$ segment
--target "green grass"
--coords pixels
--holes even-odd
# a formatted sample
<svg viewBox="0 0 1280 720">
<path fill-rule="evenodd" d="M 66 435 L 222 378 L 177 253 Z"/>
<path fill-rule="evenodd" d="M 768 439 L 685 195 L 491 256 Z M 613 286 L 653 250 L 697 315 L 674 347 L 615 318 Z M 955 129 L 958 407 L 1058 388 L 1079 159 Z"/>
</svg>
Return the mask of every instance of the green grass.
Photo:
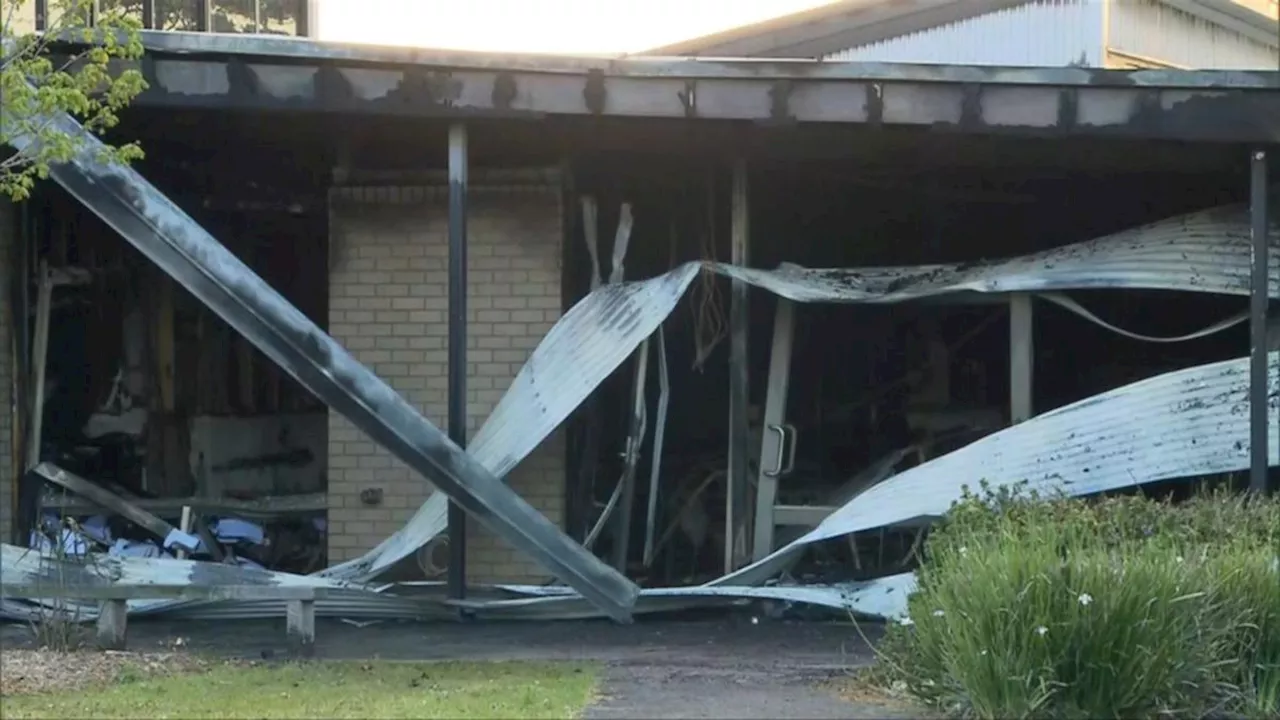
<svg viewBox="0 0 1280 720">
<path fill-rule="evenodd" d="M 1280 501 L 1213 495 L 1176 505 L 1131 497 L 1092 501 L 1029 497 L 1000 492 L 964 498 L 928 539 L 917 591 L 909 601 L 910 621 L 892 626 L 879 648 L 887 682 L 918 700 L 951 716 L 986 718 L 1202 717 L 1223 712 L 1239 717 L 1275 718 L 1280 710 Z"/>
<path fill-rule="evenodd" d="M 556 663 L 452 663 L 322 662 L 316 663 L 245 666 L 223 665 L 202 673 L 153 678 L 125 675 L 114 685 L 67 692 L 4 697 L 1 715 L 7 720 L 26 718 L 576 718 L 592 697 L 597 675 L 591 666 Z"/>
</svg>

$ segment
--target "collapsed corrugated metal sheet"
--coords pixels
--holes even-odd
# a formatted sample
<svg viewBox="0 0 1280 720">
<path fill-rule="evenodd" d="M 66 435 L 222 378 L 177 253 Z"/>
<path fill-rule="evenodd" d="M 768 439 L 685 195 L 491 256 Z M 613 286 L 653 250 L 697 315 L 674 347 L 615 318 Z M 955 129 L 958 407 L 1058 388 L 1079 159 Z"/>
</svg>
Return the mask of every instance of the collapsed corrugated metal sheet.
<svg viewBox="0 0 1280 720">
<path fill-rule="evenodd" d="M 0 545 L 0 564 L 5 584 L 48 587 L 52 598 L 60 585 L 97 586 L 116 583 L 173 585 L 310 586 L 371 591 L 358 585 L 324 578 L 304 576 L 236 565 L 168 558 L 143 558 L 93 554 L 83 558 L 54 556 L 11 545 Z M 178 600 L 130 600 L 128 605 L 131 612 L 157 611 L 182 605 Z M 25 618 L 27 604 L 6 600 L 0 613 L 12 617 Z M 96 603 L 82 603 L 78 614 L 86 618 L 96 616 Z"/>
<path fill-rule="evenodd" d="M 1243 470 L 1249 466 L 1248 425 L 1248 357 L 1168 373 L 1104 393 L 1043 414 L 902 473 L 858 495 L 807 534 L 754 565 L 701 587 L 644 589 L 634 612 L 652 612 L 684 608 L 708 599 L 760 598 L 814 604 L 885 617 L 901 615 L 914 581 L 909 573 L 841 587 L 760 586 L 782 572 L 807 546 L 833 537 L 943 514 L 961 495 L 963 486 L 984 479 L 996 487 L 1021 482 L 1045 494 L 1087 495 L 1177 477 Z M 245 582 L 302 583 L 318 579 L 186 561 L 127 559 L 113 561 L 121 576 L 144 581 L 173 581 L 184 574 L 192 582 Z M 507 588 L 534 597 L 470 603 L 478 614 L 497 618 L 596 617 L 600 614 L 569 588 Z M 317 602 L 321 614 L 367 617 L 439 617 L 442 600 L 370 594 Z M 139 603 L 138 611 L 178 610 L 191 617 L 266 617 L 282 613 L 281 602 L 190 604 Z M 35 575 L 41 561 L 35 553 L 6 545 L 2 557 L 8 583 L 12 571 Z M 1271 422 L 1276 422 L 1280 377 L 1273 369 L 1269 388 Z M 1270 464 L 1278 464 L 1280 447 L 1271 446 Z M 1274 369 L 1280 353 L 1270 354 Z"/>
<path fill-rule="evenodd" d="M 1083 243 L 1004 261 L 923 267 L 854 269 L 806 269 L 788 264 L 775 271 L 738 268 L 722 264 L 707 267 L 794 301 L 817 303 L 874 303 L 897 302 L 961 292 L 1044 292 L 1091 288 L 1177 290 L 1248 296 L 1250 278 L 1250 225 L 1245 206 L 1226 206 L 1172 218 Z M 701 267 L 692 262 L 648 281 L 599 287 L 571 309 L 537 347 L 467 451 L 501 478 L 548 436 L 671 314 Z M 320 573 L 325 576 L 364 581 L 408 555 L 446 529 L 447 498 L 433 493 L 406 526 L 363 557 Z M 1273 236 L 1270 287 L 1271 296 L 1280 297 L 1280 254 Z"/>
<path fill-rule="evenodd" d="M 1247 296 L 1250 290 L 1251 254 L 1249 217 L 1245 205 L 1231 205 L 1178 216 L 1093 240 L 1008 260 L 922 267 L 855 269 L 807 269 L 789 264 L 776 271 L 721 267 L 721 271 L 794 301 L 831 303 L 846 302 L 886 303 L 968 291 L 990 293 L 1123 288 L 1153 290 L 1188 291 Z M 1269 264 L 1270 294 L 1274 298 L 1280 290 L 1280 268 Z M 1277 240 L 1274 228 L 1271 240 L 1271 258 L 1277 258 Z"/>
<path fill-rule="evenodd" d="M 1249 357 L 1166 373 L 1067 405 L 991 435 L 958 450 L 905 471 L 864 492 L 832 514 L 815 529 L 761 561 L 711 583 L 715 585 L 751 585 L 776 575 L 807 545 L 854 532 L 902 523 L 915 518 L 941 515 L 961 496 L 963 485 L 975 486 L 982 479 L 997 487 L 1023 482 L 1043 495 L 1059 493 L 1082 496 L 1174 478 L 1246 470 L 1250 465 L 1249 426 Z M 1276 371 L 1279 353 L 1269 353 L 1269 422 L 1274 427 L 1280 383 Z M 1280 448 L 1270 443 L 1269 465 L 1276 466 Z"/>
<path fill-rule="evenodd" d="M 700 588 L 665 589 L 656 597 L 692 599 L 713 588 L 731 597 L 763 597 L 759 593 L 782 593 L 786 588 L 750 588 L 765 583 L 786 569 L 806 547 L 829 538 L 943 514 L 961 495 L 962 487 L 985 480 L 997 487 L 1022 482 L 1044 494 L 1088 495 L 1172 478 L 1243 470 L 1249 468 L 1248 357 L 1167 373 L 1070 404 L 994 434 L 886 480 L 849 501 L 809 533 L 761 561 Z M 914 580 L 907 574 L 868 582 L 845 595 L 824 587 L 805 597 L 799 594 L 769 597 L 818 604 L 887 617 L 901 615 Z M 507 617 L 585 616 L 581 601 L 564 590 L 549 590 L 537 601 L 502 601 L 485 606 L 485 614 Z M 1280 353 L 1270 353 L 1269 422 L 1276 424 L 1280 379 L 1276 371 Z M 1270 446 L 1270 465 L 1280 464 L 1280 447 Z M 646 599 L 655 593 L 646 589 L 642 594 Z"/>
<path fill-rule="evenodd" d="M 646 282 L 603 285 L 566 313 L 532 354 L 468 447 L 467 452 L 494 475 L 504 477 L 548 436 L 662 323 L 673 311 L 696 274 L 697 267 L 691 265 Z M 320 572 L 322 576 L 349 579 L 370 579 L 413 552 L 445 529 L 448 500 L 434 492 L 403 528 L 362 557 Z"/>
<path fill-rule="evenodd" d="M 64 112 L 45 117 L 45 126 L 78 143 L 73 160 L 50 167 L 50 177 L 331 408 L 453 499 L 473 517 L 620 621 L 626 621 L 640 588 L 579 545 L 422 416 L 419 411 L 284 298 L 136 171 L 108 160 L 101 141 Z M 20 128 L 8 141 L 18 152 L 37 152 L 41 138 Z"/>
<path fill-rule="evenodd" d="M 438 594 L 419 594 L 413 584 L 372 587 L 251 568 L 167 558 L 95 557 L 91 563 L 76 559 L 53 557 L 5 544 L 0 548 L 5 584 L 47 586 L 52 600 L 60 585 L 150 584 L 319 586 L 350 591 L 316 600 L 316 613 L 322 616 L 361 619 L 448 619 L 457 617 L 457 604 Z M 633 612 L 640 613 L 666 612 L 751 599 L 824 606 L 871 616 L 894 616 L 914 587 L 914 578 L 908 574 L 864 582 L 830 586 L 777 585 L 762 587 L 696 587 L 643 589 Z M 463 601 L 478 617 L 499 619 L 598 618 L 602 612 L 570 588 L 561 586 L 502 585 L 474 589 L 480 594 L 490 591 L 510 596 L 496 600 Z M 279 618 L 285 611 L 284 601 L 203 601 L 133 600 L 128 603 L 130 613 L 143 616 L 163 613 L 167 616 L 206 620 Z M 0 617 L 32 621 L 41 619 L 40 602 L 0 599 Z M 84 622 L 95 620 L 98 610 L 95 603 L 72 603 L 73 616 Z"/>
</svg>

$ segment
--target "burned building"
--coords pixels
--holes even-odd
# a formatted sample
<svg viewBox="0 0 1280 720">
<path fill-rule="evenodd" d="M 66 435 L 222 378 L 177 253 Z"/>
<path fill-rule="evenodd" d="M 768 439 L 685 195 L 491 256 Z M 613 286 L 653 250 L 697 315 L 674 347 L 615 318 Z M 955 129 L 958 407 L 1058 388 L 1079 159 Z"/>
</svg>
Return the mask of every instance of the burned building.
<svg viewBox="0 0 1280 720">
<path fill-rule="evenodd" d="M 362 47 L 248 36 L 146 32 L 149 87 L 117 131 L 144 144 L 148 157 L 131 170 L 80 163 L 61 168 L 33 201 L 5 208 L 7 389 L 12 395 L 1 511 L 12 542 L 24 546 L 45 512 L 91 519 L 100 505 L 63 469 L 194 540 L 185 547 L 107 517 L 114 533 L 168 551 L 334 581 L 443 579 L 464 562 L 470 584 L 518 583 L 548 602 L 572 598 L 560 588 L 534 588 L 555 576 L 620 618 L 636 600 L 634 584 L 741 596 L 785 569 L 771 560 L 855 531 L 854 541 L 821 548 L 808 577 L 843 583 L 905 570 L 913 537 L 962 482 L 1060 481 L 1086 492 L 1248 469 L 1251 455 L 1248 363 L 1218 369 L 1214 386 L 1203 373 L 1250 354 L 1251 243 L 1265 219 L 1266 158 L 1280 99 L 1276 73 L 876 65 L 830 62 L 515 57 Z M 481 522 L 445 536 L 446 505 L 433 482 Z"/>
</svg>

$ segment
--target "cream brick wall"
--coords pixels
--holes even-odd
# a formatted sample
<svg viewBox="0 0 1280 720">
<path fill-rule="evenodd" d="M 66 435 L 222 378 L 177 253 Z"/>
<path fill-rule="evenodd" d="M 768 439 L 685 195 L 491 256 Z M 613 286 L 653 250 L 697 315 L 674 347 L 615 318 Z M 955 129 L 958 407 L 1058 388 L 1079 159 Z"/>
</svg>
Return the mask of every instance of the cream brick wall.
<svg viewBox="0 0 1280 720">
<path fill-rule="evenodd" d="M 442 428 L 447 428 L 447 188 L 345 188 L 333 191 L 330 204 L 330 334 Z M 534 348 L 560 316 L 562 226 L 559 185 L 545 182 L 531 186 L 470 187 L 468 223 L 468 438 L 473 436 Z M 402 526 L 427 496 L 431 486 L 336 413 L 330 413 L 328 483 L 331 563 L 359 556 Z M 565 452 L 563 436 L 557 432 L 508 476 L 509 484 L 555 523 L 563 523 Z M 472 522 L 469 535 L 468 577 L 473 582 L 533 582 L 547 577 L 527 558 Z M 380 506 L 364 506 L 358 497 L 365 488 L 381 488 L 384 500 Z"/>
<path fill-rule="evenodd" d="M 16 485 L 14 481 L 13 419 L 16 409 L 13 404 L 13 363 L 14 353 L 10 306 L 12 294 L 10 290 L 12 270 L 11 259 L 17 231 L 13 206 L 8 200 L 0 199 L 0 540 L 9 543 L 13 526 Z"/>
</svg>

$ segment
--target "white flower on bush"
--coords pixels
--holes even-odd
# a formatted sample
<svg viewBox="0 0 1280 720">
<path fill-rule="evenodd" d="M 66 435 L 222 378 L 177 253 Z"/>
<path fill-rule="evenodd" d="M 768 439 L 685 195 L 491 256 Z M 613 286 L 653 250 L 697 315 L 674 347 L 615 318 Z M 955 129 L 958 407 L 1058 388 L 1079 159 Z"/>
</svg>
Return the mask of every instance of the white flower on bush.
<svg viewBox="0 0 1280 720">
<path fill-rule="evenodd" d="M 1079 594 L 1078 600 L 1079 604 L 1083 606 L 1088 606 L 1095 600 L 1090 594 L 1086 593 Z"/>
<path fill-rule="evenodd" d="M 1048 628 L 1045 626 L 1038 626 L 1035 631 L 1038 636 L 1044 637 L 1048 632 Z"/>
<path fill-rule="evenodd" d="M 904 616 L 899 620 L 899 624 L 903 626 L 910 626 L 914 625 L 913 620 L 908 616 Z"/>
<path fill-rule="evenodd" d="M 967 556 L 968 550 L 966 546 L 962 546 L 959 548 L 959 552 L 961 556 Z"/>
<path fill-rule="evenodd" d="M 944 617 L 945 613 L 943 610 L 939 609 L 932 612 L 933 616 L 939 618 Z"/>
<path fill-rule="evenodd" d="M 1180 555 L 1175 558 L 1176 563 L 1181 564 L 1184 562 L 1184 557 Z"/>
<path fill-rule="evenodd" d="M 980 651 L 980 656 L 986 656 L 989 654 L 987 649 L 986 651 L 985 649 Z"/>
</svg>

